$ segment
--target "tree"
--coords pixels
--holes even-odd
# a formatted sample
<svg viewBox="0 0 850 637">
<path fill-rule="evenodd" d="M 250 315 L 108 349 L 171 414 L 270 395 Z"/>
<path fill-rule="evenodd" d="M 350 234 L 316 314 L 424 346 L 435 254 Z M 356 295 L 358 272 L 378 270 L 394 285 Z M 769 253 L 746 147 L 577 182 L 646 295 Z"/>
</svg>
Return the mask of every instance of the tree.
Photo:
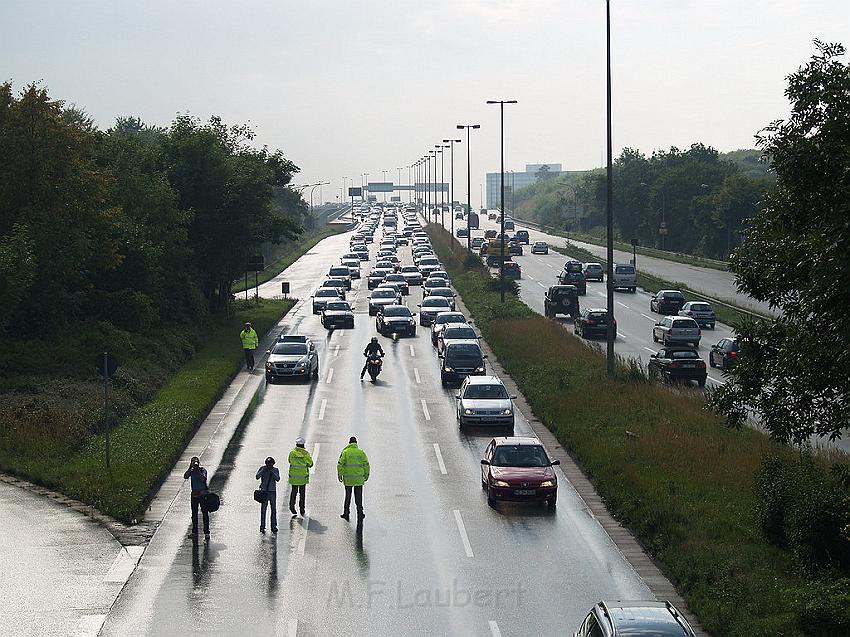
<svg viewBox="0 0 850 637">
<path fill-rule="evenodd" d="M 739 289 L 781 310 L 781 316 L 773 322 L 747 321 L 737 327 L 743 355 L 730 381 L 712 395 L 712 404 L 735 426 L 740 426 L 751 409 L 759 414 L 761 424 L 778 440 L 803 443 L 815 434 L 835 439 L 848 432 L 850 421 L 850 326 L 846 315 L 850 302 L 850 157 L 850 67 L 838 59 L 846 52 L 842 45 L 814 41 L 818 51 L 805 66 L 789 76 L 786 94 L 792 105 L 790 118 L 771 123 L 758 137 L 758 145 L 770 158 L 776 180 L 748 227 L 745 240 L 731 258 Z"/>
</svg>

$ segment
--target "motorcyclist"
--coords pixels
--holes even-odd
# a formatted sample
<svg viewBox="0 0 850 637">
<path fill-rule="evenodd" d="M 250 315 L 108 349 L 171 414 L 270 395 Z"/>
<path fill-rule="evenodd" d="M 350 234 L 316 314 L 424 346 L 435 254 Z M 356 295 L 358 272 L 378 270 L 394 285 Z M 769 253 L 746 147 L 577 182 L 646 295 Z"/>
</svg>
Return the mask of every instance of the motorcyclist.
<svg viewBox="0 0 850 637">
<path fill-rule="evenodd" d="M 364 351 L 364 356 L 366 357 L 366 361 L 361 371 L 360 378 L 363 379 L 367 370 L 369 358 L 378 354 L 382 357 L 384 356 L 384 352 L 379 342 L 377 337 L 372 337 L 371 341 L 366 347 Z"/>
</svg>

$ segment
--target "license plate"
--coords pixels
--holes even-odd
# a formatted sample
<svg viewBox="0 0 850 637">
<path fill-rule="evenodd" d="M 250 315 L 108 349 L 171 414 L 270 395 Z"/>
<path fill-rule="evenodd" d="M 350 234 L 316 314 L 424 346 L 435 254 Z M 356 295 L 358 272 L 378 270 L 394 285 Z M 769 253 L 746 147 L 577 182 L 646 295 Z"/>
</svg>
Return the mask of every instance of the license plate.
<svg viewBox="0 0 850 637">
<path fill-rule="evenodd" d="M 522 489 L 520 490 L 515 490 L 513 495 L 528 496 L 537 494 L 535 489 Z"/>
<path fill-rule="evenodd" d="M 695 368 L 695 364 L 683 364 L 682 367 L 685 368 Z"/>
</svg>

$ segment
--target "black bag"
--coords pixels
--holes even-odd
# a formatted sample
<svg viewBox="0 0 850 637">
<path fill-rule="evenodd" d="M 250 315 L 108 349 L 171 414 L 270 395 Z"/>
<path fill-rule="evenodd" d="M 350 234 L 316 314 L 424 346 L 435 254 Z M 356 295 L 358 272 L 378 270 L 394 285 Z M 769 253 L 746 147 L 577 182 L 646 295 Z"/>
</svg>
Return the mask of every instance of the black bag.
<svg viewBox="0 0 850 637">
<path fill-rule="evenodd" d="M 217 494 L 212 492 L 208 492 L 204 497 L 206 508 L 208 512 L 214 512 L 218 510 L 220 506 L 220 498 Z"/>
<path fill-rule="evenodd" d="M 268 494 L 267 491 L 259 489 L 255 489 L 253 495 L 255 501 L 261 504 L 267 502 L 268 498 Z"/>
</svg>

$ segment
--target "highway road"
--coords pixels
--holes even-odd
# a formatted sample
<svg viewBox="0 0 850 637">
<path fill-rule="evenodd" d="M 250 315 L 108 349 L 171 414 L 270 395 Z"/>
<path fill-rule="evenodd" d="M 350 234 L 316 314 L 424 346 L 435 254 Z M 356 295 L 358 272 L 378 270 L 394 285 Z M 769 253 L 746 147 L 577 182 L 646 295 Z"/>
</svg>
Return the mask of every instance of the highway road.
<svg viewBox="0 0 850 637">
<path fill-rule="evenodd" d="M 222 509 L 212 517 L 211 542 L 195 545 L 185 536 L 189 528 L 188 496 L 183 492 L 153 538 L 141 562 L 106 619 L 102 635 L 489 635 L 570 634 L 599 599 L 653 599 L 652 595 L 560 471 L 559 503 L 554 512 L 542 506 L 500 504 L 498 509 L 489 508 L 480 486 L 480 458 L 494 432 L 460 433 L 456 424 L 454 391 L 441 388 L 437 358 L 426 328 L 419 327 L 415 338 L 379 338 L 388 355 L 377 385 L 359 379 L 363 348 L 376 331 L 367 311 L 365 278 L 358 281 L 348 296 L 356 305 L 356 329 L 326 332 L 304 302 L 290 318 L 291 329 L 314 339 L 320 352 L 320 380 L 311 384 L 287 383 L 268 385 L 251 422 L 232 440 L 210 485 L 222 495 Z M 252 499 L 255 472 L 268 454 L 274 456 L 285 475 L 287 454 L 297 436 L 303 436 L 317 463 L 307 491 L 307 517 L 292 518 L 281 501 L 278 535 L 258 532 L 258 506 Z M 369 456 L 373 474 L 364 492 L 366 518 L 361 525 L 340 519 L 343 490 L 336 477 L 336 460 L 351 434 Z M 281 278 L 290 281 L 294 295 L 305 298 L 347 247 L 349 234 L 327 238 L 280 277 L 261 287 L 262 295 L 278 295 Z M 515 426 L 518 436 L 532 432 L 522 415 Z M 421 296 L 421 288 L 414 287 L 406 302 L 414 308 Z M 542 278 L 550 270 L 541 259 L 538 272 Z M 409 250 L 400 248 L 400 257 L 409 262 Z M 279 501 L 288 491 L 281 481 Z"/>
<path fill-rule="evenodd" d="M 747 295 L 738 291 L 735 284 L 735 275 L 731 272 L 696 266 L 638 254 L 637 259 L 637 266 L 640 271 L 674 282 L 687 283 L 692 290 L 720 300 L 731 302 L 746 309 L 750 309 L 768 315 L 776 315 L 777 311 L 766 303 L 758 301 Z M 531 241 L 547 241 L 550 245 L 565 246 L 564 237 L 542 232 L 516 221 L 516 229 L 528 229 Z M 606 256 L 606 248 L 594 244 L 570 240 L 575 244 L 604 260 Z M 614 254 L 616 263 L 629 263 L 633 255 L 629 252 L 615 250 Z M 496 223 L 487 219 L 486 215 L 480 214 L 481 229 L 498 228 Z"/>
</svg>

